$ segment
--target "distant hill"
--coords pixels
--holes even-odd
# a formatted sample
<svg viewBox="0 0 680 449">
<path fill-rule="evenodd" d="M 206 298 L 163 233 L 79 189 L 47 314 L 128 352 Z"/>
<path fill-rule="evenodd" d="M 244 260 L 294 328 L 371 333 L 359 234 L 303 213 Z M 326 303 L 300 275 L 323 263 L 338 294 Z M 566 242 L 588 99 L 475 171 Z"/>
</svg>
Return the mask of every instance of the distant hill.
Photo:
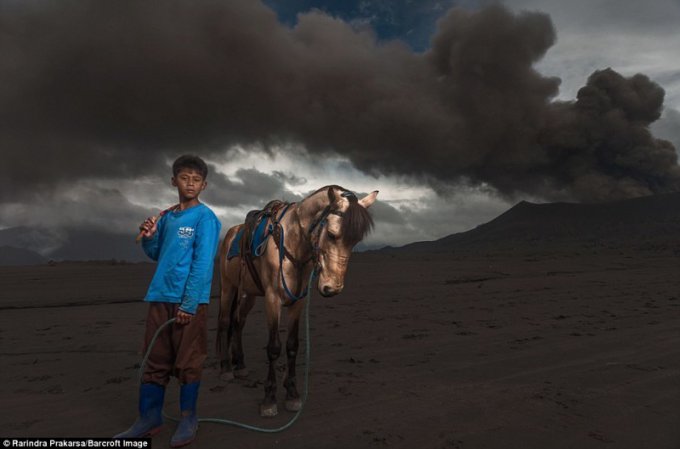
<svg viewBox="0 0 680 449">
<path fill-rule="evenodd" d="M 0 246 L 0 266 L 13 265 L 36 265 L 46 263 L 47 259 L 35 252 L 29 250 L 5 245 L 6 246 Z"/>
<path fill-rule="evenodd" d="M 33 253 L 46 259 L 61 260 L 124 260 L 132 262 L 148 261 L 140 246 L 134 243 L 134 235 L 126 235 L 97 230 L 81 230 L 72 228 L 57 231 L 46 229 L 26 227 L 15 227 L 0 230 L 0 246 L 12 247 Z"/>
<path fill-rule="evenodd" d="M 150 261 L 143 251 L 140 244 L 135 244 L 135 235 L 124 235 L 91 230 L 71 230 L 67 232 L 67 239 L 66 243 L 54 251 L 50 256 L 54 260 L 108 260 L 112 259 L 130 261 L 128 262 Z"/>
<path fill-rule="evenodd" d="M 34 227 L 20 226 L 0 230 L 0 246 L 10 246 L 15 248 L 26 249 L 44 255 L 49 253 L 64 244 L 67 237 L 64 232 L 53 230 Z"/>
<path fill-rule="evenodd" d="M 498 217 L 469 231 L 450 235 L 439 240 L 413 243 L 399 248 L 390 248 L 383 251 L 426 251 L 443 252 L 472 250 L 479 251 L 505 250 L 518 251 L 541 249 L 550 250 L 588 248 L 623 248 L 680 250 L 680 193 L 671 193 L 597 204 L 556 203 L 536 204 L 522 201 Z"/>
</svg>

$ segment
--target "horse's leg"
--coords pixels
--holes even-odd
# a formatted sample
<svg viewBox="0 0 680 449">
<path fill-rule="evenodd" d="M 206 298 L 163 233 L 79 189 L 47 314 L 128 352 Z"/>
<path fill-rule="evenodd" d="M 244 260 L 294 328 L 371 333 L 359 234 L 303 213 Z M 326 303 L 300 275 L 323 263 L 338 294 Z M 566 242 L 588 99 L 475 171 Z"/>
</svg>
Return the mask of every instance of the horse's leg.
<svg viewBox="0 0 680 449">
<path fill-rule="evenodd" d="M 231 350 L 232 326 L 234 313 L 238 305 L 238 290 L 241 276 L 240 269 L 240 257 L 229 259 L 227 257 L 230 246 L 240 227 L 236 226 L 229 229 L 226 234 L 220 245 L 219 252 L 219 271 L 221 284 L 220 293 L 220 304 L 218 318 L 216 345 L 217 356 L 220 362 L 220 373 L 221 377 L 230 377 L 227 373 L 231 372 L 230 356 Z"/>
<path fill-rule="evenodd" d="M 287 363 L 287 373 L 283 384 L 287 391 L 285 405 L 286 409 L 290 411 L 299 411 L 302 407 L 302 401 L 296 387 L 296 361 L 299 344 L 299 332 L 300 316 L 304 306 L 304 300 L 300 300 L 288 308 L 288 332 L 286 345 Z"/>
<path fill-rule="evenodd" d="M 244 353 L 242 343 L 242 334 L 246 321 L 248 313 L 252 310 L 256 297 L 252 295 L 242 294 L 239 300 L 239 304 L 238 309 L 234 316 L 232 339 L 232 362 L 234 377 L 239 378 L 244 378 L 248 376 L 249 372 L 246 367 L 244 360 Z"/>
<path fill-rule="evenodd" d="M 220 373 L 221 377 L 228 377 L 232 370 L 231 359 L 231 344 L 233 332 L 233 323 L 236 310 L 238 306 L 238 288 L 232 284 L 227 280 L 223 280 L 221 291 L 220 305 L 218 317 L 217 342 L 216 343 L 217 352 L 220 363 Z"/>
<path fill-rule="evenodd" d="M 276 295 L 267 294 L 265 304 L 269 336 L 267 348 L 267 353 L 269 364 L 268 376 L 265 385 L 265 396 L 260 406 L 260 415 L 263 417 L 272 417 L 278 414 L 276 395 L 277 386 L 276 371 L 276 362 L 280 356 L 281 348 L 281 344 L 279 336 L 280 300 Z"/>
</svg>

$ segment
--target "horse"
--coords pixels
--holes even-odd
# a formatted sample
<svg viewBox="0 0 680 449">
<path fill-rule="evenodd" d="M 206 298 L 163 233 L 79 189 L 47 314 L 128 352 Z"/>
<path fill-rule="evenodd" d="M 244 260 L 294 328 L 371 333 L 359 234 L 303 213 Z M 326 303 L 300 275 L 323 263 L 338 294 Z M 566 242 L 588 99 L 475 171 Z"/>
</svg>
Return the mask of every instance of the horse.
<svg viewBox="0 0 680 449">
<path fill-rule="evenodd" d="M 278 412 L 276 396 L 277 384 L 275 364 L 281 353 L 279 326 L 283 307 L 288 310 L 288 320 L 286 345 L 287 369 L 283 384 L 286 390 L 285 408 L 290 411 L 299 411 L 303 404 L 296 387 L 296 360 L 299 343 L 298 335 L 300 317 L 312 271 L 316 270 L 318 277 L 317 289 L 322 296 L 329 297 L 339 294 L 343 289 L 345 276 L 353 247 L 365 237 L 375 224 L 367 210 L 375 201 L 379 191 L 374 191 L 360 199 L 352 192 L 336 185 L 321 187 L 298 203 L 270 202 L 263 211 L 253 211 L 249 214 L 251 230 L 254 225 L 253 216 L 257 216 L 267 224 L 264 237 L 253 255 L 249 247 L 252 243 L 252 231 L 248 232 L 248 222 L 230 228 L 221 243 L 219 252 L 221 289 L 216 348 L 222 377 L 244 378 L 248 376 L 242 345 L 242 333 L 248 314 L 254 305 L 256 297 L 264 297 L 268 338 L 266 350 L 268 361 L 268 375 L 264 386 L 265 394 L 260 406 L 261 417 L 275 417 Z M 235 239 L 240 244 L 239 253 L 232 252 Z"/>
</svg>

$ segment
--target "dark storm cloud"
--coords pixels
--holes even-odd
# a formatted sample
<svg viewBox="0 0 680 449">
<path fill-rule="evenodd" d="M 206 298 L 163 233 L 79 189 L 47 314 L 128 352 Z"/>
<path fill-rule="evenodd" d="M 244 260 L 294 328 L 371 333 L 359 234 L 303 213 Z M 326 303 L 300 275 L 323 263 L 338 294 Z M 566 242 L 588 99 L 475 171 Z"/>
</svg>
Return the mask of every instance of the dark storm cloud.
<svg viewBox="0 0 680 449">
<path fill-rule="evenodd" d="M 481 223 L 487 222 L 507 210 L 508 204 L 499 198 L 471 191 L 459 191 L 447 197 L 438 197 L 416 200 L 408 200 L 384 202 L 379 199 L 371 206 L 371 212 L 379 232 L 369 234 L 363 244 L 370 248 L 377 248 L 388 245 L 397 246 L 417 241 L 433 240 L 451 234 L 470 230 Z"/>
<path fill-rule="evenodd" d="M 383 201 L 377 201 L 371 206 L 370 210 L 374 219 L 378 223 L 386 223 L 400 225 L 405 225 L 406 223 L 404 216 L 401 211 L 388 203 Z M 364 194 L 357 194 L 360 198 L 366 195 Z"/>
<path fill-rule="evenodd" d="M 578 198 L 598 200 L 646 195 L 653 193 L 678 190 L 679 171 L 676 150 L 669 141 L 654 138 L 650 131 L 650 124 L 660 118 L 664 94 L 663 89 L 643 75 L 626 78 L 610 69 L 593 73 L 589 78 L 586 86 L 579 90 L 576 103 L 556 104 L 549 112 L 549 119 L 539 141 L 546 147 L 546 155 L 550 158 L 545 164 L 552 183 L 558 187 L 568 187 Z M 564 180 L 551 176 L 558 164 Z"/>
<path fill-rule="evenodd" d="M 265 4 L 273 8 L 284 23 L 291 25 L 297 24 L 298 13 L 313 10 L 320 10 L 329 15 L 340 18 L 349 23 L 356 29 L 371 28 L 381 40 L 388 40 L 398 38 L 404 39 L 411 47 L 420 52 L 428 48 L 430 39 L 434 29 L 434 25 L 441 14 L 453 6 L 469 7 L 473 8 L 478 6 L 477 0 L 372 0 L 368 1 L 362 0 L 265 0 Z"/>
<path fill-rule="evenodd" d="M 663 139 L 670 141 L 675 146 L 676 150 L 680 149 L 680 111 L 676 109 L 671 109 L 669 108 L 664 111 L 663 117 L 652 126 L 654 134 Z"/>
<path fill-rule="evenodd" d="M 208 188 L 201 194 L 201 198 L 213 205 L 218 206 L 235 207 L 244 206 L 256 208 L 261 207 L 270 200 L 277 199 L 288 201 L 296 201 L 302 198 L 287 190 L 284 183 L 287 178 L 281 171 L 271 175 L 252 169 L 240 169 L 235 172 L 235 181 L 218 172 L 211 166 L 211 172 L 208 176 Z"/>
<path fill-rule="evenodd" d="M 675 0 L 656 0 L 644 3 L 637 0 L 571 0 L 567 2 L 560 0 L 502 0 L 504 4 L 516 10 L 539 10 L 549 12 L 555 22 L 566 27 L 583 30 L 605 30 L 610 32 L 630 34 L 642 31 L 646 34 L 656 34 L 667 36 L 667 32 L 675 32 L 680 18 L 680 4 Z"/>
<path fill-rule="evenodd" d="M 30 204 L 14 203 L 7 203 L 0 210 L 0 222 L 9 227 L 24 226 L 31 228 L 48 228 L 53 230 L 67 228 L 77 228 L 85 230 L 104 229 L 113 233 L 129 233 L 134 235 L 137 231 L 137 226 L 147 217 L 155 213 L 132 203 L 117 189 L 113 188 L 94 186 L 73 186 L 67 190 L 59 189 L 36 196 L 31 200 Z"/>
<path fill-rule="evenodd" d="M 299 186 L 307 183 L 307 179 L 290 173 L 287 173 L 277 170 L 272 173 L 278 179 L 293 186 Z"/>
<path fill-rule="evenodd" d="M 126 0 L 114 2 L 62 0 L 56 1 L 3 3 L 0 12 L 0 146 L 3 155 L 0 186 L 4 195 L 19 180 L 39 189 L 81 177 L 128 177 L 167 169 L 167 161 L 179 153 L 217 154 L 232 144 L 301 143 L 312 153 L 339 152 L 364 172 L 411 175 L 436 185 L 462 183 L 491 186 L 506 195 L 527 194 L 547 198 L 605 199 L 678 189 L 679 174 L 672 146 L 654 139 L 647 129 L 662 107 L 663 90 L 643 76 L 623 78 L 612 71 L 595 74 L 574 103 L 551 103 L 560 80 L 543 77 L 532 68 L 556 40 L 550 17 L 539 13 L 512 14 L 498 5 L 473 13 L 453 8 L 440 21 L 429 52 L 419 55 L 398 42 L 377 44 L 373 33 L 355 31 L 349 24 L 320 13 L 302 14 L 293 30 L 281 25 L 273 11 L 255 1 L 169 1 L 162 3 Z M 263 185 L 252 182 L 247 188 L 264 188 L 263 195 L 278 189 L 266 178 Z M 220 178 L 224 188 L 237 188 Z"/>
</svg>

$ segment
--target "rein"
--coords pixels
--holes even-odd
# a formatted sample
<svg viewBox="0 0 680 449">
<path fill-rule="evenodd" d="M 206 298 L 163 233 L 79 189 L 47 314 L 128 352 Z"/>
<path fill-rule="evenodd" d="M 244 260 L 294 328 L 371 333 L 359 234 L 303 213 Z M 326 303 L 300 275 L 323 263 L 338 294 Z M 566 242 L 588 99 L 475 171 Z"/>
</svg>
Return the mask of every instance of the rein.
<svg viewBox="0 0 680 449">
<path fill-rule="evenodd" d="M 309 237 L 312 242 L 312 255 L 303 261 L 297 260 L 293 254 L 285 247 L 285 231 L 281 223 L 286 214 L 295 203 L 286 203 L 279 217 L 277 208 L 271 216 L 271 222 L 268 227 L 267 234 L 267 238 L 272 235 L 279 252 L 279 275 L 285 293 L 290 301 L 289 306 L 306 296 L 303 286 L 303 273 L 304 267 L 311 261 L 315 262 L 313 272 L 319 273 L 321 270 L 321 266 L 320 262 L 321 252 L 319 244 L 321 238 L 321 234 L 327 223 L 327 219 L 329 215 L 344 216 L 344 212 L 332 208 L 332 203 L 328 205 L 324 208 L 319 216 L 312 224 L 307 232 Z M 297 282 L 299 293 L 293 293 L 288 286 L 283 271 L 283 262 L 286 257 L 293 265 L 297 272 Z M 351 201 L 357 201 L 355 194 L 350 191 L 344 191 L 341 196 Z M 256 249 L 256 256 L 261 255 L 264 251 L 266 240 Z"/>
<path fill-rule="evenodd" d="M 279 276 L 281 280 L 284 291 L 291 303 L 289 305 L 293 304 L 307 295 L 302 285 L 303 269 L 310 261 L 314 261 L 314 272 L 320 271 L 320 264 L 319 259 L 321 252 L 319 246 L 319 242 L 322 230 L 326 225 L 328 215 L 334 214 L 342 217 L 342 212 L 336 210 L 332 210 L 330 205 L 325 207 L 322 213 L 319 217 L 310 227 L 308 234 L 311 239 L 315 229 L 317 230 L 316 241 L 313 245 L 312 250 L 312 255 L 304 261 L 300 261 L 295 258 L 285 246 L 285 234 L 284 229 L 281 223 L 290 206 L 296 203 L 289 203 L 278 218 L 274 218 L 269 226 L 270 234 L 274 236 L 274 240 L 279 252 Z M 293 293 L 288 286 L 283 271 L 283 262 L 284 258 L 288 258 L 295 268 L 298 275 L 298 287 L 300 291 L 298 294 Z"/>
</svg>

